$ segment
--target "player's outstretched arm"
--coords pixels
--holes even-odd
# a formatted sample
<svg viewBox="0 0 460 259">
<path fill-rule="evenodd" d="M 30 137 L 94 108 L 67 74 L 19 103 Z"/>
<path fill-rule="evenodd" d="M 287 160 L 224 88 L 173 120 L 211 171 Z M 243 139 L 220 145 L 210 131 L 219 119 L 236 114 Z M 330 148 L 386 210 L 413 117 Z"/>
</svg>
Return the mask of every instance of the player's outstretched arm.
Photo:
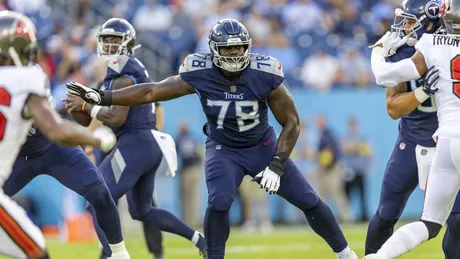
<svg viewBox="0 0 460 259">
<path fill-rule="evenodd" d="M 112 91 L 112 105 L 122 105 L 126 106 L 137 105 L 161 101 L 166 101 L 190 94 L 195 93 L 194 88 L 188 84 L 178 75 L 172 76 L 162 81 L 155 83 L 154 82 L 134 85 L 120 90 Z"/>
<path fill-rule="evenodd" d="M 278 88 L 271 92 L 268 98 L 268 103 L 271 110 L 279 124 L 283 127 L 278 140 L 275 154 L 285 159 L 289 157 L 297 141 L 299 135 L 300 129 L 299 125 L 300 123 L 298 113 L 295 106 L 294 101 L 291 95 L 285 86 L 282 83 Z"/>
<path fill-rule="evenodd" d="M 78 96 L 88 103 L 106 106 L 114 105 L 129 106 L 145 104 L 160 101 L 164 101 L 177 98 L 189 94 L 195 93 L 194 88 L 183 80 L 179 75 L 172 76 L 160 82 L 157 82 L 138 84 L 119 90 L 113 91 L 100 91 L 93 89 L 87 87 L 75 82 L 70 82 L 66 84 L 70 94 Z"/>
<path fill-rule="evenodd" d="M 109 143 L 101 143 L 102 139 L 91 135 L 85 128 L 70 122 L 63 119 L 50 107 L 48 99 L 49 98 L 31 94 L 26 103 L 28 112 L 33 119 L 36 126 L 52 141 L 65 145 L 75 146 L 76 145 L 88 145 L 100 147 L 106 149 Z M 116 139 L 112 145 L 115 145 Z"/>
</svg>

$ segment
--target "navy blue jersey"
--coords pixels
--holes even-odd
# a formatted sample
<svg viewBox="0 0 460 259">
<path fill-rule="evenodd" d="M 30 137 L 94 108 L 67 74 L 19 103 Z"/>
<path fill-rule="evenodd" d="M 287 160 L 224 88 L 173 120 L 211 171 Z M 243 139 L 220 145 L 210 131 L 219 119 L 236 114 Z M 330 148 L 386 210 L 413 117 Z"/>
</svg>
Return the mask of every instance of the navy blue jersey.
<svg viewBox="0 0 460 259">
<path fill-rule="evenodd" d="M 272 57 L 261 55 L 252 55 L 250 64 L 242 73 L 237 81 L 231 82 L 222 75 L 218 67 L 213 64 L 210 55 L 193 54 L 186 57 L 179 70 L 179 74 L 184 81 L 193 86 L 199 96 L 202 107 L 207 119 L 204 130 L 208 137 L 218 143 L 232 147 L 249 147 L 257 145 L 264 134 L 269 129 L 267 96 L 283 82 L 284 78 L 282 67 L 279 61 Z"/>
<path fill-rule="evenodd" d="M 104 82 L 105 89 L 112 90 L 112 82 L 117 78 L 121 76 L 126 76 L 132 79 L 135 84 L 151 82 L 151 80 L 143 64 L 138 59 L 133 56 L 118 56 L 120 57 L 116 60 L 109 62 L 107 73 Z M 143 104 L 145 105 L 131 106 L 125 122 L 121 127 L 112 127 L 113 132 L 118 136 L 127 130 L 136 129 L 154 129 L 156 126 L 155 104 Z"/>
<path fill-rule="evenodd" d="M 26 141 L 22 147 L 19 153 L 19 156 L 35 156 L 40 154 L 44 152 L 50 148 L 53 144 L 52 142 L 48 140 L 46 136 L 44 136 L 42 132 L 34 125 L 32 125 L 29 129 L 29 133 Z"/>
<path fill-rule="evenodd" d="M 435 147 L 435 143 L 432 138 L 432 136 L 438 127 L 438 122 L 436 110 L 436 103 L 433 96 L 432 96 L 414 110 L 400 119 L 399 126 L 399 131 L 401 135 L 419 145 L 430 147 Z M 412 57 L 412 55 L 416 52 L 415 48 L 407 45 L 404 45 L 399 48 L 395 55 L 387 58 L 387 61 L 395 62 Z M 408 91 L 412 91 L 421 86 L 417 81 L 406 82 Z"/>
</svg>

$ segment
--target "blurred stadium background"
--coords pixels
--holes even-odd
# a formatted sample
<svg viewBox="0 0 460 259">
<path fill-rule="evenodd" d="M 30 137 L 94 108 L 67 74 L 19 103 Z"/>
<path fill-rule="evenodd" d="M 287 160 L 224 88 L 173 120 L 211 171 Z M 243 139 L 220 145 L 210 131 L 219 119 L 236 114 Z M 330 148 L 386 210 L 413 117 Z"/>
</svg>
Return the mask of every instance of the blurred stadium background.
<svg viewBox="0 0 460 259">
<path fill-rule="evenodd" d="M 137 42 L 143 46 L 135 54 L 145 64 L 152 80 L 160 80 L 176 73 L 184 57 L 191 52 L 207 50 L 207 35 L 213 24 L 223 17 L 235 18 L 243 22 L 251 34 L 254 44 L 253 51 L 274 56 L 283 63 L 286 78 L 285 82 L 293 94 L 304 126 L 293 156 L 301 170 L 314 187 L 318 188 L 318 162 L 325 162 L 317 154 L 318 140 L 322 132 L 318 129 L 318 118 L 323 117 L 343 151 L 339 165 L 342 185 L 354 177 L 346 151 L 350 121 L 357 122 L 362 146 L 360 153 L 364 166 L 365 198 L 367 218 L 374 213 L 379 199 L 380 187 L 386 163 L 397 135 L 397 123 L 386 114 L 384 90 L 376 86 L 370 68 L 368 45 L 376 41 L 392 25 L 395 6 L 399 5 L 401 0 L 0 0 L 0 9 L 11 9 L 24 13 L 32 18 L 37 28 L 40 46 L 39 62 L 50 78 L 56 109 L 65 114 L 61 100 L 66 92 L 65 82 L 73 80 L 86 85 L 96 85 L 104 78 L 106 66 L 96 55 L 96 34 L 104 21 L 112 17 L 124 17 L 133 24 L 137 32 Z M 266 195 L 254 201 L 239 195 L 231 209 L 231 220 L 236 229 L 230 239 L 229 258 L 288 258 L 311 255 L 315 258 L 333 258 L 327 247 L 307 228 L 294 228 L 289 225 L 304 224 L 304 220 L 294 208 L 279 198 Z M 51 254 L 55 258 L 97 258 L 97 244 L 92 233 L 83 231 L 89 223 L 84 213 L 84 201 L 50 177 L 40 176 L 15 197 L 26 209 L 33 221 L 42 228 L 47 235 L 71 243 L 90 243 L 64 245 L 59 241 L 50 240 Z M 201 130 L 205 119 L 195 95 L 162 104 L 166 117 L 164 131 L 176 137 L 182 124 L 188 125 L 192 139 L 200 143 L 198 155 L 202 152 L 205 137 Z M 345 233 L 351 240 L 352 247 L 362 254 L 366 229 L 366 214 L 362 219 L 358 192 L 352 192 L 349 201 L 350 217 L 344 216 L 333 199 L 325 199 L 345 224 Z M 182 216 L 180 189 L 181 170 L 174 179 L 160 174 L 156 180 L 156 197 L 158 206 L 169 210 L 176 215 Z M 139 224 L 130 219 L 126 208 L 121 201 L 120 208 L 129 248 L 134 258 L 149 258 L 144 247 Z M 257 215 L 258 205 L 252 206 L 252 202 L 261 203 L 268 199 L 269 220 L 276 226 L 271 235 L 261 235 L 255 226 L 251 216 L 249 211 L 253 206 Z M 166 235 L 166 258 L 196 258 L 195 251 L 179 238 Z M 419 218 L 423 202 L 423 192 L 416 190 L 401 218 L 408 220 Z M 438 239 L 416 251 L 421 251 L 405 258 L 442 258 Z M 200 224 L 204 214 L 207 196 L 202 173 L 198 186 L 200 194 L 194 206 L 198 206 Z M 271 121 L 279 132 L 280 128 L 272 116 Z M 262 227 L 261 232 L 270 233 L 271 229 Z"/>
</svg>

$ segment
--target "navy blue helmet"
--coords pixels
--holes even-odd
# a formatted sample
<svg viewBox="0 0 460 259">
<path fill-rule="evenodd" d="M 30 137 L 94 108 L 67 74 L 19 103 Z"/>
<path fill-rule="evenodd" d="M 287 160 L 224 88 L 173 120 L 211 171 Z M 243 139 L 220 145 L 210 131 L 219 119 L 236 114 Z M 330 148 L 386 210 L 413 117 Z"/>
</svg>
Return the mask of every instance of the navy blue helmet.
<svg viewBox="0 0 460 259">
<path fill-rule="evenodd" d="M 97 51 L 99 56 L 105 58 L 110 58 L 114 56 L 123 55 L 131 55 L 138 46 L 135 46 L 136 40 L 136 33 L 134 28 L 129 22 L 124 19 L 120 18 L 111 18 L 103 24 L 97 36 Z M 122 41 L 118 40 L 115 42 L 105 42 L 104 39 L 108 37 L 118 37 Z"/>
<path fill-rule="evenodd" d="M 441 10 L 442 4 L 441 0 L 404 0 L 400 7 L 395 10 L 395 20 L 392 26 L 392 31 L 401 33 L 401 36 L 409 36 L 408 44 L 413 46 L 421 37 L 425 33 L 434 33 L 438 31 L 442 24 L 441 17 Z"/>
<path fill-rule="evenodd" d="M 211 55 L 214 65 L 230 72 L 235 72 L 243 70 L 249 65 L 252 42 L 248 31 L 243 24 L 234 19 L 230 19 L 226 18 L 219 21 L 214 25 L 210 32 L 208 38 Z M 243 56 L 222 56 L 220 53 L 220 48 L 230 46 L 244 46 L 245 51 Z"/>
</svg>

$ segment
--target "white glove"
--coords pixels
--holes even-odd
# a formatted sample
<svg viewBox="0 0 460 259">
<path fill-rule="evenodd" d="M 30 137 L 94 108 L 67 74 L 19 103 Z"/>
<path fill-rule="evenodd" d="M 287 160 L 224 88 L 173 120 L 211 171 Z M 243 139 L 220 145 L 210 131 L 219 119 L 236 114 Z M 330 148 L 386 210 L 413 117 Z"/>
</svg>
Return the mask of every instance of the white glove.
<svg viewBox="0 0 460 259">
<path fill-rule="evenodd" d="M 88 103 L 92 104 L 96 104 L 96 105 L 101 103 L 101 97 L 97 90 L 87 87 L 77 82 L 68 82 L 70 83 L 66 83 L 66 85 L 68 89 L 68 93 L 78 96 Z"/>
<path fill-rule="evenodd" d="M 260 184 L 260 188 L 264 188 L 263 189 L 270 194 L 276 194 L 280 186 L 280 175 L 274 172 L 267 166 L 265 170 L 256 175 L 253 179 L 253 181 L 262 178 Z"/>
<path fill-rule="evenodd" d="M 100 145 L 100 149 L 105 153 L 106 153 L 113 149 L 117 142 L 117 139 L 115 135 L 109 128 L 105 127 L 98 127 L 93 133 L 94 137 L 99 139 L 101 143 Z"/>
<path fill-rule="evenodd" d="M 408 41 L 408 37 L 405 37 L 401 38 L 399 33 L 395 32 L 388 32 L 374 44 L 368 48 L 373 48 L 382 43 L 384 52 L 384 57 L 392 56 L 396 53 L 397 49 L 403 45 Z"/>
</svg>

